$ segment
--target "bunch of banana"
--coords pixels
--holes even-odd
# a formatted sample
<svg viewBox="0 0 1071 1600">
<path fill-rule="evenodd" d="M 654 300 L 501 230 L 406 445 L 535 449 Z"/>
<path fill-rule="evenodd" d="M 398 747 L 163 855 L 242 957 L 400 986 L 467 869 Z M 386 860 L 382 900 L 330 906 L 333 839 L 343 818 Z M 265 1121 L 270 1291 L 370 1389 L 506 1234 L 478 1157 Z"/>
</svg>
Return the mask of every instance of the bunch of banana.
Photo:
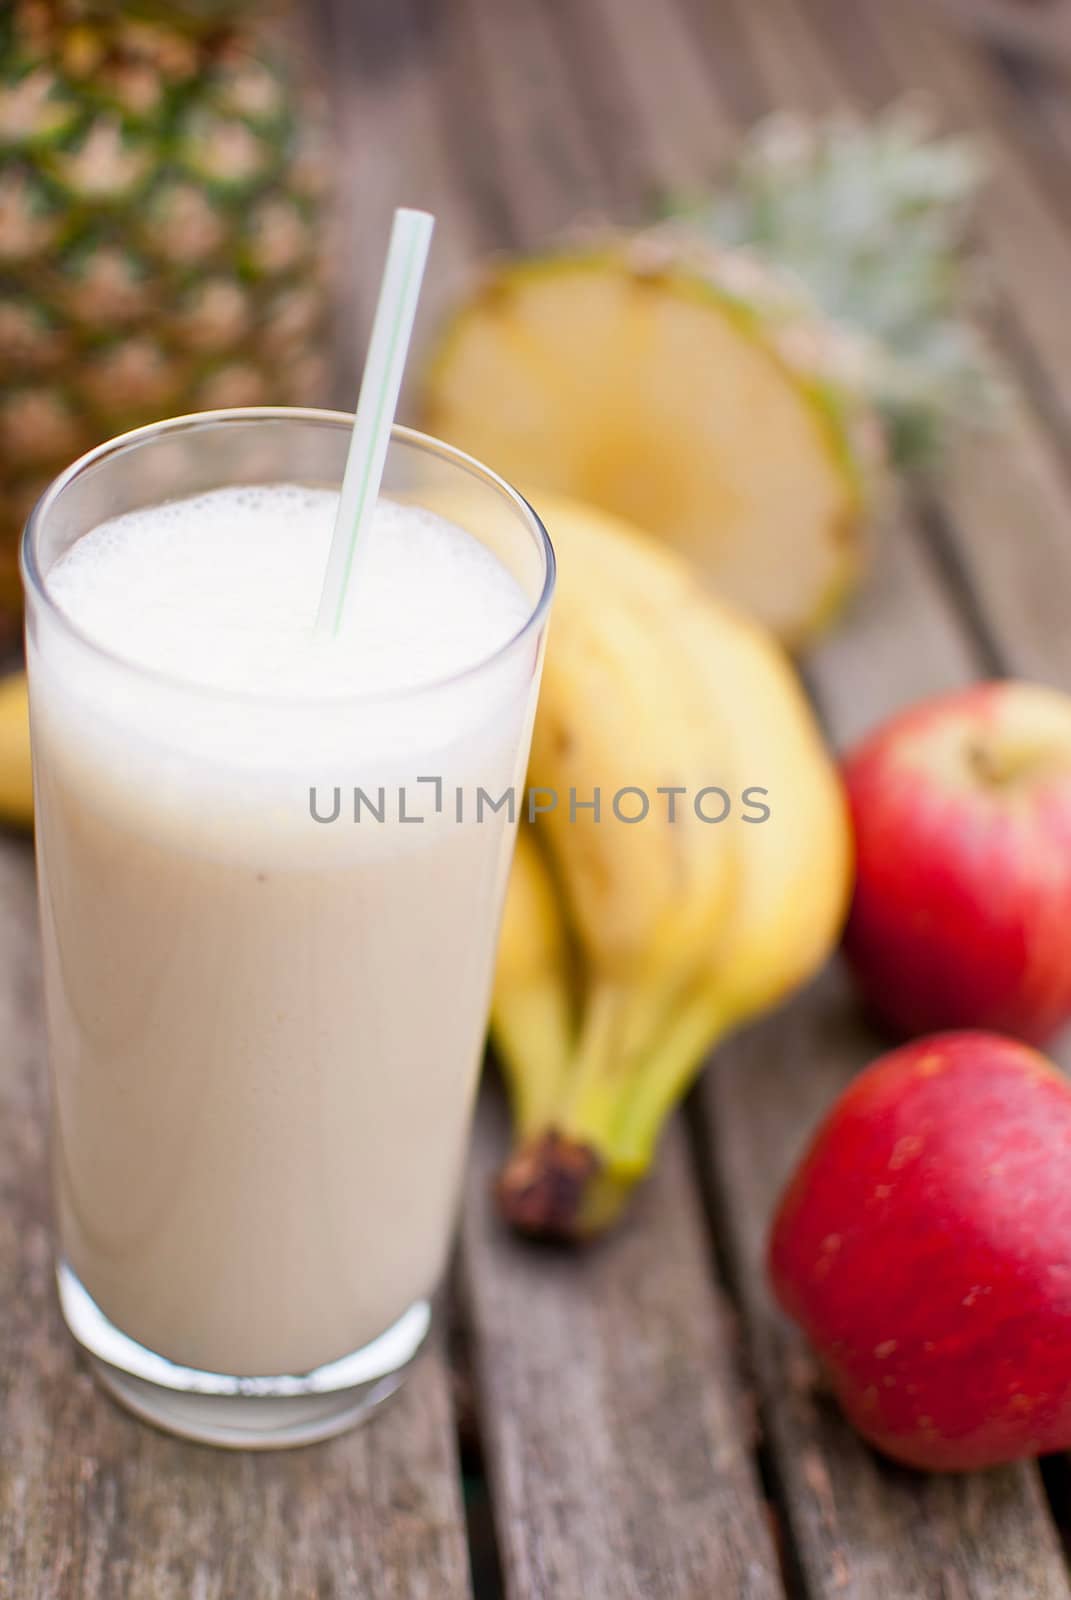
<svg viewBox="0 0 1071 1600">
<path fill-rule="evenodd" d="M 550 498 L 539 501 L 559 557 L 559 587 L 529 768 L 529 784 L 556 792 L 559 804 L 522 828 L 507 902 L 493 1004 L 492 1035 L 511 1090 L 517 1143 L 497 1188 L 506 1217 L 524 1231 L 573 1238 L 596 1232 L 613 1220 L 632 1186 L 650 1166 L 661 1125 L 716 1040 L 782 998 L 821 966 L 839 933 L 851 882 L 850 836 L 838 778 L 793 670 L 768 632 L 717 603 L 678 557 L 618 519 L 572 502 Z M 693 802 L 697 792 L 714 785 L 734 796 L 749 788 L 765 791 L 763 819 L 734 811 L 721 822 L 703 821 Z M 639 793 L 661 801 L 640 822 L 624 823 L 610 809 L 610 797 L 624 789 L 638 791 L 626 814 L 640 813 Z M 569 795 L 588 801 L 600 790 L 601 812 L 569 804 Z"/>
</svg>

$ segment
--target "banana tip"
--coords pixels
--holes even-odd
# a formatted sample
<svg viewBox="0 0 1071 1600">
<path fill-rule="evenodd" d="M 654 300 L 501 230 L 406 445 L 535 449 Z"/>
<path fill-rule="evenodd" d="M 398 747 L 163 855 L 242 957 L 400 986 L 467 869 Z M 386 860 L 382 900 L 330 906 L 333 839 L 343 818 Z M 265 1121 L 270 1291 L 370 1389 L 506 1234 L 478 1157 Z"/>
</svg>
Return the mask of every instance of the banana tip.
<svg viewBox="0 0 1071 1600">
<path fill-rule="evenodd" d="M 511 1156 L 496 1181 L 496 1195 L 501 1216 L 517 1231 L 541 1239 L 574 1242 L 590 1233 L 588 1214 L 591 1191 L 601 1175 L 603 1161 L 591 1146 L 550 1129 L 526 1141 Z"/>
</svg>

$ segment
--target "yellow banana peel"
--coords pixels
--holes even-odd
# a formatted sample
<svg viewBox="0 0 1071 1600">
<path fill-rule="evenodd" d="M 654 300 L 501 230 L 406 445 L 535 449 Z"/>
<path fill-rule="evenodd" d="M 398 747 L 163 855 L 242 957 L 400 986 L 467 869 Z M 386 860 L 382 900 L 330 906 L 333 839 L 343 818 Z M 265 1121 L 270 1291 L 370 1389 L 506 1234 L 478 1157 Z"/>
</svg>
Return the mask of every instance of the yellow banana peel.
<svg viewBox="0 0 1071 1600">
<path fill-rule="evenodd" d="M 575 1036 L 574 1002 L 571 992 L 573 957 L 548 864 L 531 828 L 522 824 L 517 840 L 500 935 L 494 985 L 492 1025 L 499 1058 L 509 1087 L 515 1129 L 521 1138 L 540 1130 L 554 1113 L 561 1075 L 572 1049 Z"/>
<path fill-rule="evenodd" d="M 556 546 L 564 605 L 555 612 L 529 781 L 565 794 L 573 785 L 613 792 L 619 782 L 655 789 L 657 775 L 693 790 L 706 784 L 761 790 L 770 813 L 757 825 L 737 820 L 714 826 L 587 824 L 558 808 L 536 821 L 558 885 L 559 912 L 577 939 L 576 1035 L 554 1068 L 543 1063 L 540 1082 L 555 1084 L 553 1105 L 541 1094 L 538 1118 L 528 1113 L 517 1126 L 518 1144 L 499 1182 L 500 1204 L 510 1220 L 526 1231 L 576 1238 L 608 1226 L 652 1160 L 661 1125 L 718 1039 L 797 988 L 822 965 L 839 936 L 852 880 L 850 833 L 841 785 L 798 679 L 781 647 L 763 628 L 714 601 L 683 561 L 617 518 L 557 497 L 536 498 Z M 493 1030 L 515 1078 L 524 1074 L 524 1039 L 502 1040 L 497 1019 Z M 513 940 L 523 941 L 525 916 L 515 904 Z M 563 1048 L 543 1034 L 544 1057 Z"/>
</svg>

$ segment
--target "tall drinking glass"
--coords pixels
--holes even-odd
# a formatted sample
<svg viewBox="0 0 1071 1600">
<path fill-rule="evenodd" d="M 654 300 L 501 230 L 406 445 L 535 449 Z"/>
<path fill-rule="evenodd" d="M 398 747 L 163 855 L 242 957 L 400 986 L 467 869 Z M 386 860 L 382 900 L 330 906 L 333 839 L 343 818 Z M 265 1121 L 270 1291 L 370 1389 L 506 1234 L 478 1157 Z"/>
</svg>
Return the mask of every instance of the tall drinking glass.
<svg viewBox="0 0 1071 1600">
<path fill-rule="evenodd" d="M 525 594 L 528 619 L 496 653 L 449 678 L 399 690 L 318 695 L 218 688 L 136 664 L 80 629 L 50 595 L 49 571 L 80 537 L 110 517 L 227 486 L 288 483 L 338 488 L 352 419 L 323 411 L 252 409 L 183 417 L 129 433 L 80 459 L 49 488 L 30 519 L 23 546 L 46 1006 L 51 1069 L 59 1290 L 64 1316 L 103 1383 L 134 1411 L 171 1430 L 214 1443 L 264 1448 L 308 1441 L 343 1429 L 396 1386 L 429 1329 L 430 1301 L 446 1261 L 486 1020 L 497 930 L 521 794 L 553 582 L 553 555 L 538 517 L 500 478 L 442 443 L 396 427 L 382 492 L 392 500 L 441 512 L 484 543 Z"/>
</svg>

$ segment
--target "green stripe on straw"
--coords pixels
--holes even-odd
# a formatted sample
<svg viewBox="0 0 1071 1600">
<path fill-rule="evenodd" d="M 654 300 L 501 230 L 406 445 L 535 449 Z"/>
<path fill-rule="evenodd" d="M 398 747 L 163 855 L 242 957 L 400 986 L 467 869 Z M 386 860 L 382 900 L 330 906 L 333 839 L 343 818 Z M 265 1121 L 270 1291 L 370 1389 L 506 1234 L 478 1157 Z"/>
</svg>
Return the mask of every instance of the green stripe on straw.
<svg viewBox="0 0 1071 1600">
<path fill-rule="evenodd" d="M 359 550 L 378 498 L 434 222 L 428 213 L 400 208 L 395 214 L 361 386 L 317 618 L 317 628 L 336 635 L 351 605 Z"/>
</svg>

